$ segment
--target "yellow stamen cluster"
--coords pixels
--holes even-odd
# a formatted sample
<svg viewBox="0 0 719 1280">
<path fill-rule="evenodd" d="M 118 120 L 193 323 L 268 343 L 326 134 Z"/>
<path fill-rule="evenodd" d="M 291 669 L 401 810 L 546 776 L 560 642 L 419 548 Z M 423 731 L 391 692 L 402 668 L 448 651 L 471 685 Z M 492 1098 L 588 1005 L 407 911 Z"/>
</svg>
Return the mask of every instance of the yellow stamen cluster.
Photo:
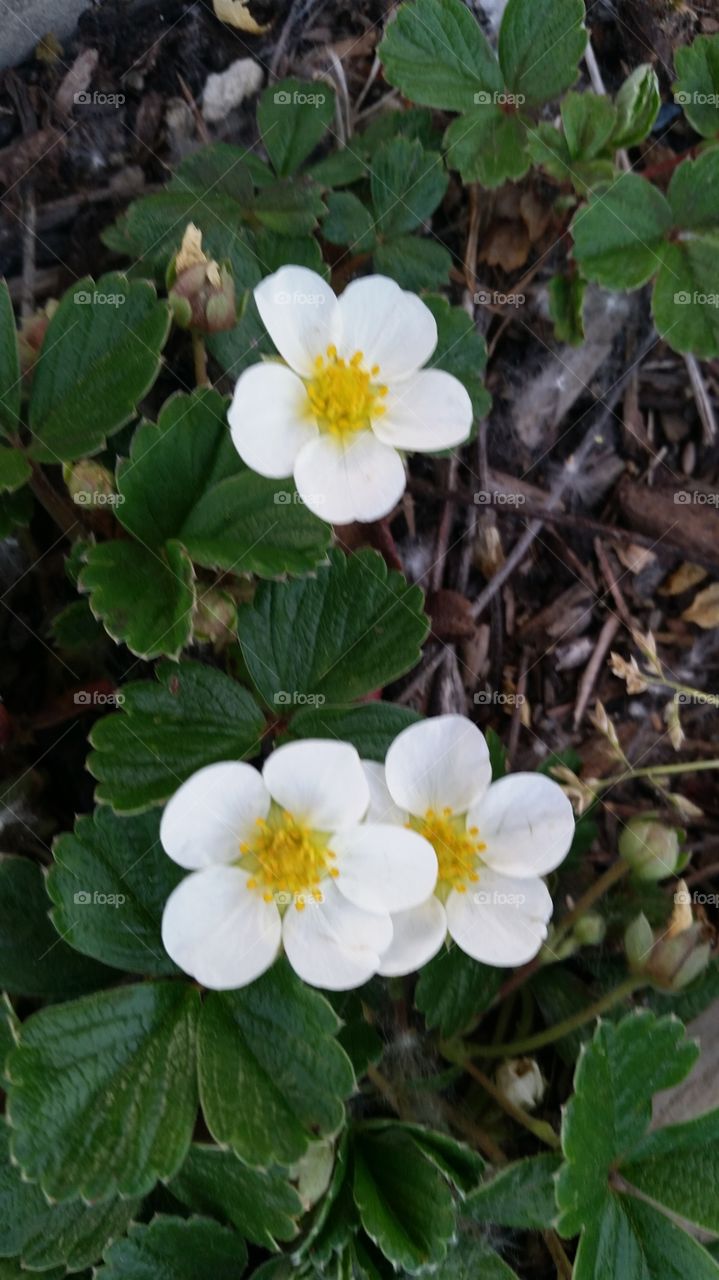
<svg viewBox="0 0 719 1280">
<path fill-rule="evenodd" d="M 336 855 L 327 848 L 326 837 L 296 820 L 290 813 L 278 809 L 270 813 L 269 819 L 256 819 L 257 833 L 240 846 L 240 864 L 252 873 L 246 887 L 260 891 L 266 902 L 276 901 L 280 908 L 293 900 L 297 910 L 303 910 L 308 901 L 322 902 L 321 882 L 326 876 L 335 877 L 340 873 L 331 864 Z"/>
<path fill-rule="evenodd" d="M 315 374 L 306 384 L 310 410 L 322 430 L 340 438 L 368 427 L 370 416 L 376 417 L 385 412 L 385 406 L 376 402 L 387 395 L 389 388 L 374 381 L 379 374 L 379 366 L 373 365 L 369 372 L 364 368 L 364 354 L 357 350 L 348 362 L 339 356 L 334 344 L 326 348 L 326 356 L 318 355 L 315 361 Z"/>
<path fill-rule="evenodd" d="M 412 818 L 407 825 L 423 836 L 433 845 L 438 861 L 438 890 L 446 892 L 453 889 L 460 893 L 466 892 L 468 884 L 476 884 L 480 878 L 477 869 L 479 856 L 486 848 L 486 844 L 478 840 L 478 827 L 467 828 L 464 817 L 453 816 L 451 809 L 447 807 L 440 812 L 429 809 L 423 818 Z"/>
</svg>

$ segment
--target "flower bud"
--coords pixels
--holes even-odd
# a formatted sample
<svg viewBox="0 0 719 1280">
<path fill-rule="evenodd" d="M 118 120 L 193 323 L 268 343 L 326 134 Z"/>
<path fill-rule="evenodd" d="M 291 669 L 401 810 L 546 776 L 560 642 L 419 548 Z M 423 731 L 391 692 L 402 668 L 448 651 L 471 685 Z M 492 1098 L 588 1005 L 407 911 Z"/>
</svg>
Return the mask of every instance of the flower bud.
<svg viewBox="0 0 719 1280">
<path fill-rule="evenodd" d="M 66 464 L 63 468 L 63 478 L 71 498 L 77 505 L 96 506 L 111 506 L 115 493 L 114 479 L 111 472 L 101 464 L 92 459 L 83 459 L 71 464 Z"/>
<path fill-rule="evenodd" d="M 651 814 L 645 817 L 632 819 L 622 831 L 618 845 L 620 855 L 629 865 L 635 877 L 640 880 L 657 881 L 673 874 L 679 869 L 682 862 L 680 850 L 680 831 L 656 820 Z"/>
<path fill-rule="evenodd" d="M 603 941 L 606 931 L 606 924 L 602 916 L 596 912 L 588 912 L 576 922 L 572 931 L 574 937 L 581 946 L 597 946 Z"/>
<path fill-rule="evenodd" d="M 539 1103 L 544 1095 L 546 1083 L 537 1062 L 531 1058 L 509 1059 L 500 1065 L 496 1073 L 496 1084 L 509 1101 L 525 1110 L 533 1110 Z"/>
<path fill-rule="evenodd" d="M 181 248 L 174 260 L 169 273 L 170 287 L 168 297 L 177 324 L 183 328 L 193 328 L 209 334 L 230 329 L 236 324 L 236 308 L 234 282 L 229 266 L 207 258 L 201 247 L 202 233 L 192 224 L 188 224 Z"/>
<path fill-rule="evenodd" d="M 22 320 L 18 333 L 18 347 L 21 373 L 27 384 L 31 381 L 32 373 L 40 351 L 49 324 L 59 304 L 56 300 L 50 299 L 43 308 L 36 311 Z"/>
<path fill-rule="evenodd" d="M 655 934 L 644 914 L 638 916 L 627 929 L 625 936 L 625 949 L 630 969 L 657 989 L 672 992 L 680 991 L 696 978 L 707 966 L 711 957 L 713 931 L 707 923 L 693 918 L 689 893 L 681 880 L 675 898 L 675 906 L 668 929 Z"/>
<path fill-rule="evenodd" d="M 193 614 L 193 638 L 200 643 L 211 643 L 218 649 L 236 638 L 235 631 L 237 616 L 237 608 L 234 600 L 227 592 L 217 588 L 210 588 L 199 596 Z"/>
</svg>

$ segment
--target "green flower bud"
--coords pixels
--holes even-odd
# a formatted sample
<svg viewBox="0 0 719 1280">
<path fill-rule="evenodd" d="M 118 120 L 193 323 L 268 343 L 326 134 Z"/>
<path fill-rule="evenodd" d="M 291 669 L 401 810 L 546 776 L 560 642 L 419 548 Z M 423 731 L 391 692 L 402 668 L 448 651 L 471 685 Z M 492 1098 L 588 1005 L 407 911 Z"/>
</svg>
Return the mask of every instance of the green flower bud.
<svg viewBox="0 0 719 1280">
<path fill-rule="evenodd" d="M 235 639 L 235 629 L 237 617 L 237 608 L 234 600 L 227 592 L 217 588 L 210 588 L 199 596 L 193 615 L 193 637 L 198 642 L 211 643 L 218 649 Z"/>
<path fill-rule="evenodd" d="M 619 854 L 628 863 L 637 880 L 658 881 L 672 875 L 679 869 L 681 861 L 679 831 L 656 820 L 651 814 L 645 817 L 632 819 L 623 830 L 619 839 Z"/>
<path fill-rule="evenodd" d="M 115 490 L 114 477 L 106 467 L 92 459 L 83 459 L 71 464 L 66 464 L 63 468 L 63 478 L 71 498 L 79 505 L 98 507 L 113 506 L 119 500 Z"/>
<path fill-rule="evenodd" d="M 603 941 L 606 931 L 606 924 L 602 916 L 595 912 L 588 912 L 577 921 L 573 930 L 573 934 L 578 943 L 583 946 L 597 946 Z"/>
</svg>

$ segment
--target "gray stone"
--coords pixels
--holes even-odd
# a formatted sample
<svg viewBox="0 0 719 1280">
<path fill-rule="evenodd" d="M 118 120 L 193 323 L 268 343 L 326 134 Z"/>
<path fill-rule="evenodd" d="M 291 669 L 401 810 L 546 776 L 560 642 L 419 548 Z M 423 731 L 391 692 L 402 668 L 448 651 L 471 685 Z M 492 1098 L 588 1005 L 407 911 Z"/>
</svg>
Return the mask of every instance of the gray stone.
<svg viewBox="0 0 719 1280">
<path fill-rule="evenodd" d="M 72 34 L 76 26 L 80 14 L 91 6 L 90 0 L 0 0 L 0 67 L 10 66 L 21 61 L 30 54 L 43 35 L 51 31 L 61 40 Z"/>
</svg>

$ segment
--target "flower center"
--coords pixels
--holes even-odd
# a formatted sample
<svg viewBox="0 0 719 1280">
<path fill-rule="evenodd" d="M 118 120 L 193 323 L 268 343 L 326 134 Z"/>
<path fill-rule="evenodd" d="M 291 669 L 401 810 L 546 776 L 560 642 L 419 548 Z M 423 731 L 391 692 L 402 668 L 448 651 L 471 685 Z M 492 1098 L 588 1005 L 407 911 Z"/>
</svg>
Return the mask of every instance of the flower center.
<svg viewBox="0 0 719 1280">
<path fill-rule="evenodd" d="M 407 825 L 423 836 L 433 845 L 438 861 L 438 875 L 437 892 L 440 897 L 445 898 L 451 889 L 464 894 L 468 883 L 475 884 L 479 879 L 477 867 L 480 862 L 479 854 L 486 849 L 486 844 L 478 840 L 478 827 L 467 828 L 464 817 L 453 815 L 451 808 L 445 808 L 439 813 L 429 808 L 423 818 L 411 818 Z"/>
<path fill-rule="evenodd" d="M 328 876 L 336 877 L 339 873 L 332 863 L 336 856 L 327 846 L 328 835 L 313 830 L 295 819 L 293 815 L 273 806 L 267 819 L 256 819 L 256 833 L 240 846 L 240 865 L 251 873 L 247 883 L 248 888 L 261 892 L 265 902 L 275 901 L 280 908 L 287 906 L 293 899 L 297 910 L 303 910 L 309 901 L 321 902 L 324 898 L 319 884 Z"/>
<path fill-rule="evenodd" d="M 379 374 L 379 366 L 374 365 L 368 373 L 363 366 L 364 358 L 362 351 L 356 351 L 348 362 L 339 357 L 335 345 L 329 345 L 324 356 L 318 355 L 315 361 L 315 374 L 306 384 L 311 413 L 317 418 L 320 429 L 335 436 L 344 437 L 367 427 L 371 415 L 375 417 L 385 412 L 385 405 L 375 403 L 387 394 L 387 387 L 374 381 Z"/>
</svg>

